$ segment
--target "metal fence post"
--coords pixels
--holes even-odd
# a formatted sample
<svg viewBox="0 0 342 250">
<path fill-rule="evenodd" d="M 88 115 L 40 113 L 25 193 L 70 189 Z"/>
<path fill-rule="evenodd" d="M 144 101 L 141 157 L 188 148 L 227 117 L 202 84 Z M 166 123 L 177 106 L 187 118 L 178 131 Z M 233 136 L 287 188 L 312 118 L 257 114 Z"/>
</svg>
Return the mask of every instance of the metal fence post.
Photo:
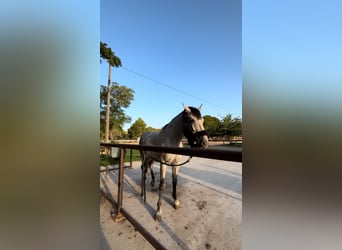
<svg viewBox="0 0 342 250">
<path fill-rule="evenodd" d="M 122 214 L 121 215 L 121 211 L 123 200 L 123 180 L 124 162 L 124 158 L 125 154 L 124 153 L 125 149 L 122 147 L 120 147 L 120 151 L 119 166 L 118 185 L 118 197 L 117 210 L 115 215 L 113 219 L 114 219 L 115 222 L 117 222 L 124 218 Z"/>
</svg>

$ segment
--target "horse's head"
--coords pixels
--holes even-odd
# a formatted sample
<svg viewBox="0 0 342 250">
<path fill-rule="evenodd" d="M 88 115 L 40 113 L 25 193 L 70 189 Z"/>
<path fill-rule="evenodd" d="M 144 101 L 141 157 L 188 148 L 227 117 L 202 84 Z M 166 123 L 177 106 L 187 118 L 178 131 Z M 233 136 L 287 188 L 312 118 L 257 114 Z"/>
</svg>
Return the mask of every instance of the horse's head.
<svg viewBox="0 0 342 250">
<path fill-rule="evenodd" d="M 207 132 L 204 128 L 203 123 L 203 119 L 200 112 L 202 105 L 199 108 L 189 107 L 183 104 L 184 107 L 183 116 L 184 121 L 183 130 L 184 135 L 187 139 L 191 147 L 196 147 L 207 148 L 208 146 L 208 136 Z"/>
</svg>

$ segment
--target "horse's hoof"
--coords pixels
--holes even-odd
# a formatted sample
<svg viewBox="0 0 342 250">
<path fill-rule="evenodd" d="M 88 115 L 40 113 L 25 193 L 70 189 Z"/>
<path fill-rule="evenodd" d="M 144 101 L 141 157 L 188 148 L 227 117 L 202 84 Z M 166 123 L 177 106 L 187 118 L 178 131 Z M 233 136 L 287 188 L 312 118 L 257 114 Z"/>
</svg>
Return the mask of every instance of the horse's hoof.
<svg viewBox="0 0 342 250">
<path fill-rule="evenodd" d="M 156 211 L 155 220 L 159 222 L 160 220 L 161 222 L 162 218 L 161 212 L 157 212 Z"/>
<path fill-rule="evenodd" d="M 174 208 L 177 209 L 180 207 L 180 202 L 177 200 L 175 200 L 174 204 Z"/>
</svg>

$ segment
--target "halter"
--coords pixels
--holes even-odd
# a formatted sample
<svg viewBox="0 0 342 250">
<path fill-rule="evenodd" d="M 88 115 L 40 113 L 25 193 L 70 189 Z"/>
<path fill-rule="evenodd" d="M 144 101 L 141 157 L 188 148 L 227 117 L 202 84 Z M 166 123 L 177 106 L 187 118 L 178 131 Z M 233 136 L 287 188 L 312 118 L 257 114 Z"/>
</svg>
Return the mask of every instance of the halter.
<svg viewBox="0 0 342 250">
<path fill-rule="evenodd" d="M 183 127 L 183 133 L 184 135 L 187 139 L 191 147 L 201 147 L 201 145 L 202 137 L 206 135 L 208 136 L 208 134 L 206 130 L 199 131 L 197 132 L 193 132 L 191 126 L 188 124 L 192 122 L 190 122 L 188 114 L 185 110 L 183 113 L 184 124 Z"/>
</svg>

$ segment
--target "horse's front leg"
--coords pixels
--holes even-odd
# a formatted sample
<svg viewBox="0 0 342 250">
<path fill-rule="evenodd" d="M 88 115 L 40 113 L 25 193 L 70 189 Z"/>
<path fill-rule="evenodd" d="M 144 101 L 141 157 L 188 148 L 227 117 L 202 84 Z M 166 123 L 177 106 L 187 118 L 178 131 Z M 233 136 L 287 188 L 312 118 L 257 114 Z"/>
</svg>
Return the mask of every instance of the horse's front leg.
<svg viewBox="0 0 342 250">
<path fill-rule="evenodd" d="M 179 208 L 180 204 L 179 200 L 177 198 L 177 190 L 176 192 L 177 186 L 177 178 L 179 167 L 180 166 L 175 166 L 173 167 L 172 168 L 172 177 L 173 191 L 173 195 L 172 193 L 174 200 L 174 207 L 175 209 Z"/>
<path fill-rule="evenodd" d="M 161 208 L 162 200 L 163 193 L 165 189 L 165 185 L 166 169 L 166 165 L 162 164 L 160 164 L 160 177 L 159 194 L 159 198 L 157 204 L 157 209 L 155 217 L 155 220 L 160 221 L 162 218 L 162 212 Z"/>
</svg>

